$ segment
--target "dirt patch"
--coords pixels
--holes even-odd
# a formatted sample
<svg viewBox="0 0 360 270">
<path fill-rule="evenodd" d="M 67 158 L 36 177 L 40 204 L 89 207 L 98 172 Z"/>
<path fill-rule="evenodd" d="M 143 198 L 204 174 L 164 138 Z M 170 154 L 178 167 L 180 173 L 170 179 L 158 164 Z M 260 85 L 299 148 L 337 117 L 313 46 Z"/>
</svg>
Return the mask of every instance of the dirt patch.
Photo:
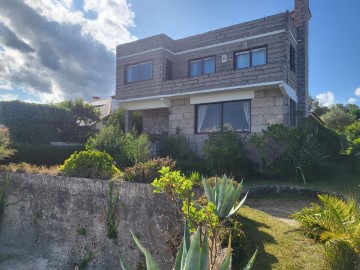
<svg viewBox="0 0 360 270">
<path fill-rule="evenodd" d="M 255 209 L 259 210 L 279 219 L 293 226 L 296 226 L 296 221 L 290 218 L 290 214 L 291 215 L 305 207 L 309 207 L 311 203 L 319 203 L 319 200 L 315 198 L 305 198 L 301 197 L 291 198 L 285 195 L 276 195 L 278 196 L 265 197 L 247 198 L 245 205 Z"/>
</svg>

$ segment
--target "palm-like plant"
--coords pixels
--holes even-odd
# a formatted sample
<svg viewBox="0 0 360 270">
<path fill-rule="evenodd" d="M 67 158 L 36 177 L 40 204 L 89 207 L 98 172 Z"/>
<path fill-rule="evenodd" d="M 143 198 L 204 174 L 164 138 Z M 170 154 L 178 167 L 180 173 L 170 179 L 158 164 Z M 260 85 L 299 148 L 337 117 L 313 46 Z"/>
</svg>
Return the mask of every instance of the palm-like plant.
<svg viewBox="0 0 360 270">
<path fill-rule="evenodd" d="M 322 207 L 316 204 L 312 204 L 311 208 L 305 208 L 292 216 L 301 224 L 301 228 L 310 236 L 325 243 L 328 255 L 337 256 L 337 260 L 341 260 L 340 252 L 342 253 L 346 250 L 358 255 L 360 254 L 360 210 L 356 200 L 351 199 L 347 202 L 335 196 L 329 195 L 320 195 L 318 196 L 324 206 Z M 332 260 L 335 258 L 329 258 Z"/>
</svg>

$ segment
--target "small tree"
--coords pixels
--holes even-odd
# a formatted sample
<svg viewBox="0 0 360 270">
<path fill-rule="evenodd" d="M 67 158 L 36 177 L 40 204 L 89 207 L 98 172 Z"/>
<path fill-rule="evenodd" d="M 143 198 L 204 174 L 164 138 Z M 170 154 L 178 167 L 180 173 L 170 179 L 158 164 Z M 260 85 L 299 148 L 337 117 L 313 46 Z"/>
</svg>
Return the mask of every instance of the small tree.
<svg viewBox="0 0 360 270">
<path fill-rule="evenodd" d="M 325 123 L 328 127 L 340 133 L 344 133 L 346 127 L 355 121 L 355 117 L 354 115 L 347 112 L 345 110 L 338 106 L 334 106 L 330 108 L 330 111 L 321 116 L 321 118 Z"/>
</svg>

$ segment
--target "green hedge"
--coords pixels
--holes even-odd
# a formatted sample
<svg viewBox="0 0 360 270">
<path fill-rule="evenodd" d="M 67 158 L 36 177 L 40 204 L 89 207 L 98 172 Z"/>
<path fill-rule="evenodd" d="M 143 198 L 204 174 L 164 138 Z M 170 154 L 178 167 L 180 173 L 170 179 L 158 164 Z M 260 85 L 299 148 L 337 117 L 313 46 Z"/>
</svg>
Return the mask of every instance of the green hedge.
<svg viewBox="0 0 360 270">
<path fill-rule="evenodd" d="M 4 160 L 1 164 L 8 163 L 18 163 L 25 162 L 30 164 L 47 166 L 63 164 L 65 160 L 69 158 L 75 151 L 79 151 L 84 150 L 84 145 L 72 146 L 55 146 L 47 144 L 33 144 L 17 143 L 10 146 L 17 151 L 13 156 Z"/>
</svg>

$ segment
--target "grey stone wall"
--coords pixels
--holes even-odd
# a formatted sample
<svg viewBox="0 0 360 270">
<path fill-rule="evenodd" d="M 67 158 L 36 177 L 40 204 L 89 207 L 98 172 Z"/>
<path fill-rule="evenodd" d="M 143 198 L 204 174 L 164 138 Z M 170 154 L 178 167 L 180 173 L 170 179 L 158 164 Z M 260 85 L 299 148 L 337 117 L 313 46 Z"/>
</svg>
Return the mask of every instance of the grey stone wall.
<svg viewBox="0 0 360 270">
<path fill-rule="evenodd" d="M 14 270 L 74 269 L 75 263 L 79 264 L 87 251 L 93 254 L 87 269 L 121 269 L 119 262 L 119 254 L 123 255 L 134 269 L 138 269 L 141 260 L 139 251 L 130 234 L 130 229 L 140 238 L 142 242 L 152 253 L 163 269 L 170 269 L 174 259 L 173 254 L 177 248 L 172 245 L 180 232 L 178 225 L 182 223 L 176 217 L 170 203 L 162 195 L 154 194 L 151 185 L 122 182 L 115 183 L 115 189 L 119 190 L 119 217 L 118 238 L 113 241 L 107 238 L 106 234 L 104 210 L 107 206 L 108 196 L 108 181 L 99 180 L 20 174 L 12 174 L 7 199 L 7 203 L 0 228 L 0 269 Z M 86 235 L 80 235 L 75 231 L 81 227 L 86 229 Z M 2 181 L 3 175 L 0 175 L 0 184 Z"/>
<path fill-rule="evenodd" d="M 146 134 L 160 135 L 164 135 L 168 134 L 169 128 L 169 109 L 167 108 L 163 108 L 161 109 L 143 110 L 142 112 L 142 116 L 143 132 L 148 133 Z"/>
<path fill-rule="evenodd" d="M 294 31 L 290 21 L 291 20 L 289 12 L 279 14 L 197 35 L 179 40 L 172 40 L 164 35 L 160 35 L 118 46 L 117 51 L 117 72 L 116 98 L 121 100 L 133 98 L 172 94 L 217 88 L 276 81 L 288 81 L 288 62 L 290 31 Z M 252 67 L 234 71 L 234 52 L 249 49 L 266 45 L 268 58 L 267 65 Z M 154 78 L 150 80 L 128 84 L 124 84 L 124 73 L 126 65 L 150 60 L 153 60 L 153 70 Z M 216 73 L 193 78 L 189 78 L 189 60 L 208 56 L 216 56 Z M 285 30 L 285 32 L 240 42 L 225 44 L 221 46 L 173 55 L 167 49 L 175 53 L 230 41 L 246 37 L 272 32 L 278 30 Z M 167 58 L 173 62 L 172 80 L 166 80 L 166 62 Z M 227 55 L 227 61 L 223 64 L 221 60 L 222 55 Z M 294 81 L 291 85 L 296 89 Z M 129 58 L 125 56 L 135 54 Z M 148 50 L 155 50 L 144 53 Z M 157 48 L 165 48 L 160 50 Z"/>
<path fill-rule="evenodd" d="M 309 109 L 309 103 L 308 80 L 308 73 L 309 75 L 308 64 L 309 60 L 308 55 L 308 43 L 309 22 L 311 15 L 309 8 L 309 0 L 295 0 L 295 4 L 294 17 L 295 23 L 297 30 L 298 43 L 297 52 L 297 72 L 298 94 L 298 104 L 297 109 L 304 113 L 305 116 L 307 116 Z"/>
<path fill-rule="evenodd" d="M 289 97 L 283 96 L 280 90 L 264 90 L 255 92 L 255 98 L 251 100 L 251 132 L 258 133 L 262 131 L 262 129 L 266 129 L 269 125 L 274 124 L 283 124 L 288 125 L 290 118 Z"/>
</svg>

